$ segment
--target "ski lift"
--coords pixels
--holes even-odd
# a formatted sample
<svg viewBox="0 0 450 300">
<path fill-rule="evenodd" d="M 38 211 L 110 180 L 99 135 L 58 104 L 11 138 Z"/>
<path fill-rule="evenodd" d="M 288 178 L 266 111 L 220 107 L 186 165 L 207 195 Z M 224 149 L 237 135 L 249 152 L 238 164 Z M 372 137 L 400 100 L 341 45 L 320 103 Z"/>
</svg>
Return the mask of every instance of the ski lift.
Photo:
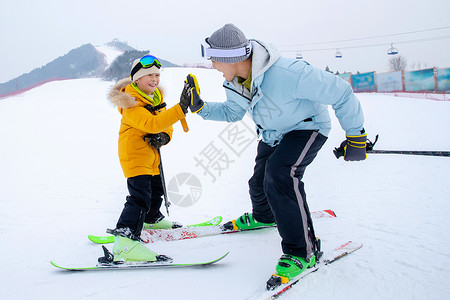
<svg viewBox="0 0 450 300">
<path fill-rule="evenodd" d="M 296 59 L 298 59 L 302 60 L 303 58 L 303 57 L 300 50 L 299 52 L 298 50 L 297 54 Z"/>
<path fill-rule="evenodd" d="M 336 48 L 336 50 L 335 57 L 338 58 L 342 58 L 342 54 L 339 48 Z"/>
<path fill-rule="evenodd" d="M 391 47 L 392 48 L 388 49 L 387 54 L 390 55 L 394 55 L 398 54 L 398 49 L 393 47 L 393 43 L 391 43 Z"/>
</svg>

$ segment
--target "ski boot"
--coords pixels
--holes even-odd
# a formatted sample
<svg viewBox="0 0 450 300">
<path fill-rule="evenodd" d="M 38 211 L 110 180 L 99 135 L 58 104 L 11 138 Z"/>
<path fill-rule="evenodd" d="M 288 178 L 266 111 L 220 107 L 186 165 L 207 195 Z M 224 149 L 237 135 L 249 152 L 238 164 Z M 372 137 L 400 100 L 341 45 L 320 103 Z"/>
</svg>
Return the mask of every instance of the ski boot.
<svg viewBox="0 0 450 300">
<path fill-rule="evenodd" d="M 165 261 L 172 260 L 168 257 L 163 255 L 159 255 L 153 251 L 149 249 L 139 241 L 141 240 L 135 236 L 129 228 L 119 228 L 112 231 L 115 236 L 115 240 L 112 255 L 105 247 L 104 250 L 105 256 L 98 259 L 100 264 L 105 264 L 112 263 L 117 264 L 129 262 L 146 262 Z"/>
<path fill-rule="evenodd" d="M 181 226 L 183 225 L 177 222 L 172 222 L 163 217 L 163 218 L 158 220 L 154 223 L 144 223 L 143 228 L 144 229 L 146 230 L 151 229 L 171 229 L 183 227 Z"/>
<path fill-rule="evenodd" d="M 248 230 L 267 227 L 271 227 L 276 225 L 276 223 L 263 223 L 259 222 L 253 218 L 252 213 L 245 213 L 237 219 L 235 220 L 230 221 L 224 224 L 222 227 L 224 231 L 229 230 Z"/>
<path fill-rule="evenodd" d="M 306 269 L 314 267 L 316 263 L 316 257 L 314 254 L 309 258 L 304 258 L 291 255 L 287 254 L 283 254 L 279 260 L 276 269 L 277 273 L 272 275 L 270 279 L 267 282 L 266 290 L 272 290 L 282 284 L 289 282 L 293 278 L 298 276 L 303 273 Z"/>
</svg>

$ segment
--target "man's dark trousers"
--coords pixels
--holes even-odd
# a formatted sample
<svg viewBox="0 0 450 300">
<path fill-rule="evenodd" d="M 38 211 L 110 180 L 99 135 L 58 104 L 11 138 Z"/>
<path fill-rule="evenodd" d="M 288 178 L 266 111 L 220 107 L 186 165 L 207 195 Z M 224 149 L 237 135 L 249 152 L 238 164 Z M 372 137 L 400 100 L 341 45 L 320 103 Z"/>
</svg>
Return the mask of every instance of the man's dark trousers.
<svg viewBox="0 0 450 300">
<path fill-rule="evenodd" d="M 312 162 L 327 139 L 324 135 L 312 130 L 300 130 L 287 133 L 277 146 L 271 147 L 263 142 L 259 141 L 253 176 L 249 181 L 249 186 L 253 209 L 253 216 L 258 222 L 269 223 L 276 222 L 278 230 L 282 239 L 282 247 L 283 253 L 303 257 L 310 257 L 314 252 L 311 229 L 312 223 L 302 180 L 306 167 Z"/>
</svg>

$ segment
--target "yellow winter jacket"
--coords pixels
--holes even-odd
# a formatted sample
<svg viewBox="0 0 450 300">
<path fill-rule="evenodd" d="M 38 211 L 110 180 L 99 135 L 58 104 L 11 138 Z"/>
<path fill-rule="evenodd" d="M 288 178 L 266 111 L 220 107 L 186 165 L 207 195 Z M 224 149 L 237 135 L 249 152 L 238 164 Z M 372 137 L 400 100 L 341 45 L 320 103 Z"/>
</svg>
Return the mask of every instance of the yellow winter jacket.
<svg viewBox="0 0 450 300">
<path fill-rule="evenodd" d="M 173 129 L 171 125 L 186 117 L 179 105 L 166 109 L 165 107 L 157 111 L 153 114 L 144 107 L 152 104 L 142 96 L 132 87 L 130 79 L 122 79 L 109 91 L 109 100 L 117 107 L 122 115 L 121 124 L 119 132 L 119 158 L 122 169 L 126 178 L 142 175 L 158 175 L 160 159 L 157 150 L 150 146 L 144 138 L 148 133 L 157 134 L 155 133 L 165 132 L 172 138 Z"/>
</svg>

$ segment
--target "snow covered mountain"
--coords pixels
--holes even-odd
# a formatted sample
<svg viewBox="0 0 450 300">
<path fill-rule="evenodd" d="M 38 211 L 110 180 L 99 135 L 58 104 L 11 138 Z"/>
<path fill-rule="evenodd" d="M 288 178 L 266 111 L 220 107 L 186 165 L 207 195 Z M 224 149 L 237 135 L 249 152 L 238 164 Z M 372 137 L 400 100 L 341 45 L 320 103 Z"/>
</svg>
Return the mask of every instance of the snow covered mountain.
<svg viewBox="0 0 450 300">
<path fill-rule="evenodd" d="M 280 239 L 275 229 L 147 245 L 154 251 L 180 259 L 205 257 L 212 258 L 231 250 L 225 259 L 216 265 L 206 268 L 124 271 L 97 273 L 70 273 L 57 270 L 48 262 L 94 264 L 102 252 L 100 246 L 92 244 L 87 238 L 88 234 L 103 235 L 106 229 L 114 227 L 127 195 L 126 183 L 116 154 L 120 115 L 107 101 L 106 94 L 113 83 L 94 78 L 49 82 L 23 94 L 0 100 L 0 246 L 3 259 L 0 271 L 0 299 L 137 299 L 143 297 L 153 299 L 245 299 L 257 296 L 264 288 L 281 253 Z M 361 241 L 365 246 L 350 256 L 307 277 L 289 291 L 283 299 L 447 299 L 450 294 L 450 234 L 447 229 L 450 225 L 450 187 L 448 177 L 450 158 L 400 155 L 370 155 L 366 161 L 351 163 L 336 159 L 331 151 L 344 139 L 344 133 L 333 117 L 334 127 L 324 148 L 306 172 L 304 179 L 310 210 L 334 209 L 338 218 L 315 220 L 315 228 L 325 251 L 346 240 Z M 246 117 L 241 123 L 229 124 L 202 120 L 199 116 L 190 114 L 186 117 L 191 131 L 184 133 L 180 124 L 174 124 L 174 137 L 170 144 L 162 148 L 162 157 L 168 188 L 175 192 L 172 185 L 179 174 L 186 173 L 197 177 L 201 183 L 201 195 L 190 205 L 181 206 L 174 201 L 170 209 L 170 219 L 186 224 L 202 221 L 220 214 L 228 221 L 250 210 L 247 182 L 252 173 L 256 144 L 253 122 Z M 378 149 L 414 150 L 450 150 L 450 102 L 403 98 L 372 94 L 359 94 L 366 117 L 365 127 L 371 139 L 379 133 Z M 225 99 L 221 74 L 213 70 L 169 68 L 162 71 L 161 81 L 167 92 L 165 97 L 169 107 L 177 104 L 186 74 L 193 73 L 197 75 L 204 101 L 221 101 Z M 222 168 L 205 170 L 198 162 L 206 163 L 206 153 L 213 145 L 222 156 Z M 245 141 L 236 149 L 228 138 L 232 132 L 245 132 Z M 177 193 L 187 194 L 191 192 L 188 186 L 177 186 Z"/>
<path fill-rule="evenodd" d="M 101 78 L 109 69 L 115 60 L 127 50 L 129 55 L 124 62 L 119 62 L 114 68 L 121 67 L 123 70 L 116 79 L 125 77 L 125 74 L 129 73 L 129 60 L 133 60 L 149 52 L 148 50 L 140 51 L 133 48 L 126 43 L 114 40 L 103 45 L 97 46 L 90 44 L 85 44 L 50 62 L 44 66 L 35 69 L 28 73 L 24 74 L 5 83 L 0 83 L 0 99 L 13 95 L 19 94 L 46 83 L 52 81 L 85 78 Z M 164 67 L 177 66 L 162 59 L 161 59 Z"/>
<path fill-rule="evenodd" d="M 124 51 L 116 48 L 117 47 L 112 47 L 105 44 L 105 45 L 95 47 L 98 52 L 104 55 L 107 64 L 107 68 L 118 56 L 122 55 Z"/>
<path fill-rule="evenodd" d="M 85 44 L 50 62 L 44 66 L 35 69 L 28 73 L 24 74 L 5 83 L 0 83 L 0 98 L 10 95 L 19 93 L 47 82 L 56 80 L 95 77 L 100 77 L 106 66 L 106 62 L 102 54 L 101 54 L 90 44 Z"/>
</svg>

